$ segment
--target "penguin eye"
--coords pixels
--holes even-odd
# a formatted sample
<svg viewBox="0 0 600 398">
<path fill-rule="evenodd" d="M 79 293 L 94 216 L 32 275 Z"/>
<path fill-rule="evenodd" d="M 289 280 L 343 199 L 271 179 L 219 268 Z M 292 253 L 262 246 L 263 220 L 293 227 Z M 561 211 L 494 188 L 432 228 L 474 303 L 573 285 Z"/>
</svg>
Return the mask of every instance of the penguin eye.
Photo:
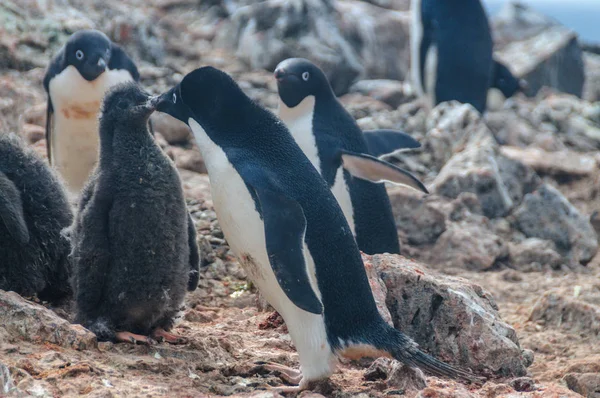
<svg viewBox="0 0 600 398">
<path fill-rule="evenodd" d="M 302 73 L 302 78 L 304 81 L 308 81 L 310 76 L 308 71 L 306 71 Z"/>
<path fill-rule="evenodd" d="M 173 93 L 172 99 L 173 103 L 176 103 L 177 97 L 176 93 Z"/>
<path fill-rule="evenodd" d="M 75 54 L 77 59 L 80 60 L 82 60 L 84 58 L 84 54 L 83 51 L 79 50 L 77 50 Z"/>
</svg>

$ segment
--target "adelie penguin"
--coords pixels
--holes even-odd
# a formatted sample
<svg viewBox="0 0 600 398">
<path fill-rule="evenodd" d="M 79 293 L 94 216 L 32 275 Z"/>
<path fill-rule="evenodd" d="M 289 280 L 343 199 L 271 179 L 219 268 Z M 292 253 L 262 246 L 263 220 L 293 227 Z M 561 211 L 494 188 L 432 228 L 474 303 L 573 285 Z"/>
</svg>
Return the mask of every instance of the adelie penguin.
<svg viewBox="0 0 600 398">
<path fill-rule="evenodd" d="M 418 93 L 428 100 L 431 108 L 440 103 L 453 100 L 470 104 L 481 113 L 485 111 L 488 90 L 493 83 L 494 63 L 492 56 L 493 44 L 487 17 L 480 0 L 462 0 L 458 1 L 436 0 L 412 0 L 411 5 L 412 20 L 411 31 L 411 70 L 413 83 Z"/>
<path fill-rule="evenodd" d="M 47 151 L 50 164 L 57 169 L 65 181 L 69 190 L 74 196 L 78 195 L 98 160 L 98 116 L 102 100 L 107 90 L 118 83 L 139 80 L 139 74 L 135 64 L 124 51 L 103 33 L 95 30 L 82 30 L 73 34 L 51 62 L 42 83 L 48 95 L 46 129 Z"/>
<path fill-rule="evenodd" d="M 389 356 L 437 375 L 472 379 L 470 374 L 447 365 L 422 352 L 411 339 L 386 323 L 378 313 L 357 245 L 342 211 L 327 184 L 296 143 L 284 124 L 274 115 L 253 102 L 227 74 L 211 67 L 203 67 L 190 73 L 175 87 L 158 98 L 157 110 L 167 113 L 188 124 L 192 131 L 205 161 L 211 184 L 211 191 L 216 212 L 226 239 L 249 276 L 267 300 L 284 318 L 293 342 L 299 354 L 300 372 L 275 364 L 266 364 L 267 369 L 280 371 L 300 385 L 291 390 L 305 389 L 312 381 L 328 378 L 335 369 L 335 357 Z M 348 153 L 348 160 L 357 162 L 355 167 L 380 167 L 376 160 Z"/>
<path fill-rule="evenodd" d="M 385 186 L 381 181 L 388 181 L 403 184 L 424 192 L 428 191 L 419 180 L 411 174 L 374 157 L 400 149 L 420 147 L 420 143 L 405 133 L 387 130 L 370 131 L 363 133 L 355 121 L 338 100 L 322 70 L 306 59 L 295 58 L 283 61 L 276 67 L 275 74 L 280 98 L 278 116 L 286 125 L 298 145 L 325 180 L 337 199 L 356 238 L 360 250 L 368 254 L 385 253 L 400 253 L 400 247 L 395 221 Z M 367 164 L 368 168 L 358 167 Z"/>
<path fill-rule="evenodd" d="M 31 150 L 25 147 L 17 136 L 0 134 L 0 289 L 14 291 L 26 297 L 37 295 L 40 299 L 55 302 L 71 295 L 69 280 L 71 269 L 68 257 L 71 246 L 62 231 L 72 223 L 72 213 L 62 182 L 45 163 Z"/>
<path fill-rule="evenodd" d="M 154 109 L 154 101 L 133 82 L 113 88 L 104 99 L 100 121 L 100 155 L 98 165 L 82 192 L 75 221 L 71 232 L 73 245 L 74 281 L 77 311 L 76 320 L 96 334 L 99 340 L 147 343 L 163 339 L 172 344 L 186 341 L 169 333 L 187 290 L 194 290 L 198 283 L 199 256 L 194 226 L 187 210 L 180 179 L 175 166 L 155 142 L 147 128 L 147 122 Z"/>
</svg>

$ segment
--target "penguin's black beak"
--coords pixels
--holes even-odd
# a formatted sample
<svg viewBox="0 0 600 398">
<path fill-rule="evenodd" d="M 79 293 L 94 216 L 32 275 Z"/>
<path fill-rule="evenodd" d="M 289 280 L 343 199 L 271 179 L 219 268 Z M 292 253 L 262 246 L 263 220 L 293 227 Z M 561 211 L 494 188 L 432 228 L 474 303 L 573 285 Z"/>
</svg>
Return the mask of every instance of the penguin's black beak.
<svg viewBox="0 0 600 398">
<path fill-rule="evenodd" d="M 287 75 L 285 69 L 281 68 L 277 68 L 274 73 L 274 76 L 278 82 L 282 81 Z"/>
<path fill-rule="evenodd" d="M 80 74 L 88 81 L 92 81 L 98 78 L 101 74 L 105 72 L 107 67 L 107 62 L 102 54 L 97 54 L 92 56 L 80 67 Z"/>
</svg>

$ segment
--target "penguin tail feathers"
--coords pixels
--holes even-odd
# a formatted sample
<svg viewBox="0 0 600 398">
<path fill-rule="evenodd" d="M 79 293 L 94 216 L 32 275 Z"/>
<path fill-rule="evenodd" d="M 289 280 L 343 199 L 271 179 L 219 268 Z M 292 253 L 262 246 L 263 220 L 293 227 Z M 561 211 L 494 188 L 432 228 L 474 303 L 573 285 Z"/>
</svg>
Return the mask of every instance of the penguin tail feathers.
<svg viewBox="0 0 600 398">
<path fill-rule="evenodd" d="M 389 327 L 391 336 L 386 351 L 391 354 L 393 358 L 409 366 L 418 368 L 431 375 L 441 377 L 446 377 L 471 383 L 481 383 L 486 379 L 474 375 L 470 372 L 454 367 L 435 358 L 425 353 L 419 349 L 417 344 L 406 335 L 395 329 Z"/>
</svg>

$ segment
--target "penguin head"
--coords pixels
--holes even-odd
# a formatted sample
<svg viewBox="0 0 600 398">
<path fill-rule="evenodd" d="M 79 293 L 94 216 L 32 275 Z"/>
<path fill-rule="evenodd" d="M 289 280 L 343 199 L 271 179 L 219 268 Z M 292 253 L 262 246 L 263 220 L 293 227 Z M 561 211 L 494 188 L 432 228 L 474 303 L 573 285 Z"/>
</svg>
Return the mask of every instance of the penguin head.
<svg viewBox="0 0 600 398">
<path fill-rule="evenodd" d="M 110 89 L 103 100 L 101 118 L 101 124 L 112 123 L 126 124 L 137 123 L 144 125 L 155 109 L 156 100 L 146 92 L 135 82 L 128 82 L 117 85 Z"/>
<path fill-rule="evenodd" d="M 277 80 L 278 90 L 280 98 L 287 107 L 292 108 L 296 106 L 308 96 L 322 97 L 323 96 L 334 96 L 332 89 L 327 78 L 322 70 L 311 62 L 305 59 L 299 58 L 292 58 L 283 61 L 276 67 L 274 75 Z"/>
<path fill-rule="evenodd" d="M 244 110 L 252 102 L 229 75 L 213 67 L 207 66 L 195 70 L 186 75 L 178 85 L 157 98 L 156 109 L 172 116 L 189 125 L 189 118 L 193 119 L 201 125 L 205 126 L 209 125 L 222 131 L 228 127 L 239 122 L 231 117 L 230 109 L 238 115 L 242 115 Z"/>
<path fill-rule="evenodd" d="M 92 81 L 99 77 L 106 69 L 110 60 L 112 43 L 109 38 L 102 32 L 95 30 L 80 30 L 73 34 L 66 43 L 64 56 L 66 64 L 65 66 L 74 66 L 78 71 L 82 77 L 88 81 Z"/>
</svg>

